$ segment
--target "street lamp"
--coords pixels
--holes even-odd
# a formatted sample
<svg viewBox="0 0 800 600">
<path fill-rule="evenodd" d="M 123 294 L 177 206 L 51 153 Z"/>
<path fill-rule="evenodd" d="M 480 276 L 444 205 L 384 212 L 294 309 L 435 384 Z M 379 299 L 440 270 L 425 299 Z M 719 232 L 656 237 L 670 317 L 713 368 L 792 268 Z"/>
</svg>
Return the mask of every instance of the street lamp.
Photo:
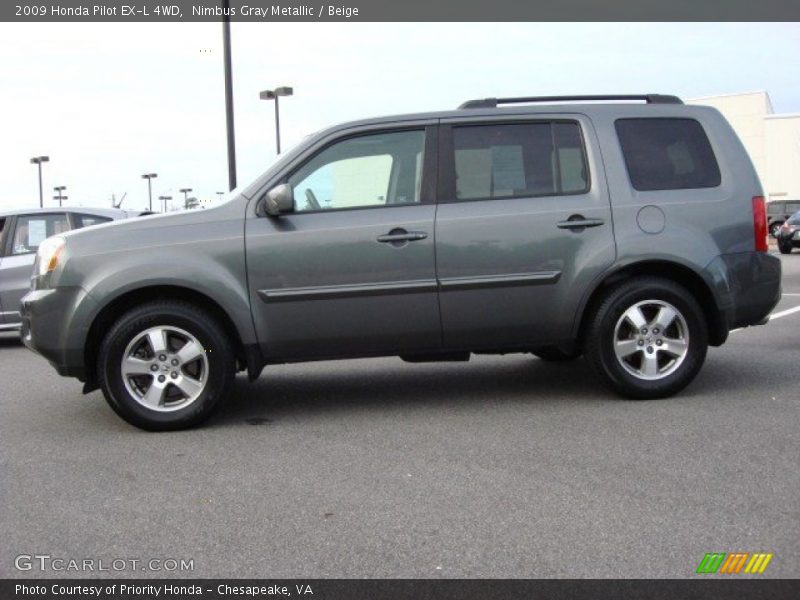
<svg viewBox="0 0 800 600">
<path fill-rule="evenodd" d="M 159 200 L 163 202 L 163 212 L 166 213 L 167 211 L 167 202 L 172 200 L 172 196 L 165 196 L 163 195 L 158 197 Z"/>
<path fill-rule="evenodd" d="M 275 117 L 276 139 L 277 154 L 281 153 L 280 144 L 279 105 L 279 96 L 289 96 L 293 95 L 293 87 L 281 86 L 283 87 L 278 87 L 273 90 L 267 90 L 259 92 L 259 98 L 263 100 L 275 100 Z"/>
<path fill-rule="evenodd" d="M 188 208 L 188 193 L 194 190 L 191 189 L 193 188 L 183 188 L 179 190 L 180 192 L 184 193 L 185 200 L 184 207 L 185 209 Z"/>
<path fill-rule="evenodd" d="M 141 176 L 143 179 L 147 179 L 148 183 L 149 210 L 152 212 L 152 191 L 151 182 L 152 178 L 157 178 L 158 175 L 155 173 L 148 173 Z"/>
<path fill-rule="evenodd" d="M 63 195 L 62 192 L 67 189 L 66 186 L 61 185 L 63 186 L 57 186 L 53 188 L 58 194 L 58 195 L 53 197 L 54 200 L 58 199 L 60 208 L 62 205 L 62 201 L 66 199 L 68 199 L 68 197 Z"/>
<path fill-rule="evenodd" d="M 42 178 L 42 163 L 49 162 L 49 156 L 38 156 L 30 159 L 30 163 L 38 165 L 39 188 L 40 204 L 40 208 L 43 208 L 43 201 Z"/>
</svg>

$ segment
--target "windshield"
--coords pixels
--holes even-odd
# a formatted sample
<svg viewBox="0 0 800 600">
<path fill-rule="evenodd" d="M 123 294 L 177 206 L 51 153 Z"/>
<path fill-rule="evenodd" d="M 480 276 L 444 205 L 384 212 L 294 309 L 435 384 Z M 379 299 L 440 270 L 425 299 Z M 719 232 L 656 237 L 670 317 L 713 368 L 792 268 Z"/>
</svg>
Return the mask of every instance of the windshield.
<svg viewBox="0 0 800 600">
<path fill-rule="evenodd" d="M 789 218 L 788 223 L 792 225 L 800 225 L 800 211 L 799 211 L 795 213 Z"/>
</svg>

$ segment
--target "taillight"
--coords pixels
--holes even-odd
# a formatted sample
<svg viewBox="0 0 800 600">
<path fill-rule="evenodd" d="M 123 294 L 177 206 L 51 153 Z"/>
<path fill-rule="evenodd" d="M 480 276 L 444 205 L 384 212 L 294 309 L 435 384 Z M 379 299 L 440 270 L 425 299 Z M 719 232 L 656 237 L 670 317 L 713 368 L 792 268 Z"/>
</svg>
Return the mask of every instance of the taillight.
<svg viewBox="0 0 800 600">
<path fill-rule="evenodd" d="M 753 222 L 755 247 L 756 251 L 763 252 L 768 252 L 767 223 L 765 202 L 763 196 L 752 197 Z"/>
</svg>

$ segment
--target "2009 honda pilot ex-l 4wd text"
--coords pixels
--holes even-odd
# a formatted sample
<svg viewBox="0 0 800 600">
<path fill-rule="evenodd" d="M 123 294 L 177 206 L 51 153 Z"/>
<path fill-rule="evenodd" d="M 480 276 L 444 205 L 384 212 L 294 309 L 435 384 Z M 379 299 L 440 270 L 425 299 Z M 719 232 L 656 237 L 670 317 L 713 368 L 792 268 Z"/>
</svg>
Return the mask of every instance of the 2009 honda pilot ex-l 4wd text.
<svg viewBox="0 0 800 600">
<path fill-rule="evenodd" d="M 568 360 L 583 354 L 600 379 L 624 396 L 639 399 L 666 397 L 690 383 L 702 365 L 708 347 L 723 344 L 730 329 L 764 323 L 780 296 L 780 261 L 767 253 L 766 215 L 759 181 L 745 150 L 725 119 L 713 108 L 684 105 L 672 95 L 638 97 L 528 98 L 474 100 L 453 111 L 371 119 L 339 125 L 308 138 L 230 202 L 213 209 L 141 219 L 48 238 L 39 248 L 31 290 L 22 301 L 24 342 L 49 360 L 60 374 L 80 378 L 86 392 L 101 388 L 110 406 L 124 419 L 145 429 L 173 429 L 201 423 L 224 399 L 238 369 L 255 378 L 268 364 L 338 358 L 397 355 L 411 361 L 467 359 L 471 353 L 530 352 L 546 360 Z"/>
</svg>

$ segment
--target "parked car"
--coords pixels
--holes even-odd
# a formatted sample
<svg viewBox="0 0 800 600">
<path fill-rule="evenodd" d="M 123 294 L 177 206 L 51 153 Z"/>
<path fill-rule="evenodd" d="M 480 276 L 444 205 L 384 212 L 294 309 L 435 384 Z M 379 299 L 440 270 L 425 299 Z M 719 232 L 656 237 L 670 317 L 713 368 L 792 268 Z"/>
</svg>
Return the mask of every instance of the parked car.
<svg viewBox="0 0 800 600">
<path fill-rule="evenodd" d="M 781 200 L 779 201 L 771 201 L 767 203 L 767 207 L 768 227 L 771 235 L 776 238 L 781 227 L 792 214 L 800 210 L 800 200 Z"/>
<path fill-rule="evenodd" d="M 0 331 L 20 329 L 21 323 L 19 308 L 21 299 L 30 288 L 32 270 L 37 249 L 40 243 L 47 237 L 122 218 L 126 218 L 132 214 L 122 210 L 78 207 L 74 208 L 28 209 L 14 211 L 0 212 Z"/>
<path fill-rule="evenodd" d="M 83 380 L 85 393 L 101 387 L 110 406 L 129 423 L 151 430 L 185 428 L 205 420 L 230 392 L 235 371 L 246 369 L 252 381 L 268 364 L 359 357 L 397 355 L 409 361 L 467 360 L 472 353 L 531 352 L 546 360 L 570 360 L 584 353 L 597 377 L 626 398 L 666 398 L 691 382 L 703 364 L 708 346 L 720 346 L 733 328 L 764 324 L 780 297 L 781 260 L 768 253 L 765 204 L 757 175 L 743 146 L 725 119 L 714 108 L 685 105 L 674 96 L 639 96 L 488 99 L 467 102 L 457 110 L 361 120 L 330 128 L 303 141 L 230 202 L 211 209 L 151 217 L 51 237 L 39 249 L 32 290 L 23 300 L 23 340 L 63 374 Z"/>
<path fill-rule="evenodd" d="M 777 238 L 777 242 L 779 250 L 782 254 L 787 254 L 791 253 L 792 249 L 796 247 L 800 247 L 800 210 L 794 214 L 783 224 L 778 233 Z"/>
</svg>

